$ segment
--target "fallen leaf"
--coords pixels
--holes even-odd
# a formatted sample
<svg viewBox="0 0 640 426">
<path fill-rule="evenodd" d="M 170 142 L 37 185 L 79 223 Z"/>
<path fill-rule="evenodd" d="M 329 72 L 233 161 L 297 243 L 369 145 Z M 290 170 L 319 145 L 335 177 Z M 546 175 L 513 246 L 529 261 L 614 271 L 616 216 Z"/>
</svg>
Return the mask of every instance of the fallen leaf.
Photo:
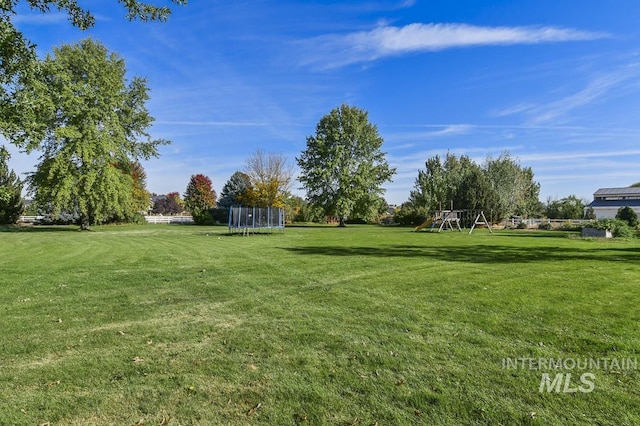
<svg viewBox="0 0 640 426">
<path fill-rule="evenodd" d="M 167 417 L 166 419 L 164 416 L 159 424 L 159 426 L 163 426 L 168 425 L 168 424 L 171 420 L 171 417 Z"/>
<path fill-rule="evenodd" d="M 258 369 L 258 367 L 256 365 L 252 364 L 250 364 L 248 368 L 249 368 L 249 369 L 254 371 Z"/>
<path fill-rule="evenodd" d="M 125 332 L 123 331 L 118 331 L 117 333 L 120 335 L 125 335 Z"/>
<path fill-rule="evenodd" d="M 146 345 L 152 345 L 153 343 L 153 341 L 152 340 L 148 340 L 146 343 L 148 344 Z"/>
<path fill-rule="evenodd" d="M 530 416 L 532 420 L 533 418 L 535 421 L 537 414 L 536 412 L 530 412 Z"/>
<path fill-rule="evenodd" d="M 144 359 L 139 357 L 135 357 L 134 359 L 133 357 L 133 362 L 136 363 L 143 362 L 144 360 Z"/>
</svg>

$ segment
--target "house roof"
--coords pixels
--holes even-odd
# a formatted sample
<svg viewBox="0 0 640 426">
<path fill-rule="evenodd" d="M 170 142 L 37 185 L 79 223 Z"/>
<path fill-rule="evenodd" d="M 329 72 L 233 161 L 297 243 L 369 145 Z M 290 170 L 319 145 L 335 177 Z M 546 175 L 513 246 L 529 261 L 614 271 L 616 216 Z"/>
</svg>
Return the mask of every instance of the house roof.
<svg viewBox="0 0 640 426">
<path fill-rule="evenodd" d="M 640 196 L 640 187 L 627 187 L 623 188 L 600 188 L 594 193 L 594 197 L 611 196 L 628 196 L 632 195 L 636 196 Z"/>
<path fill-rule="evenodd" d="M 627 206 L 634 207 L 640 207 L 640 199 L 632 199 L 628 200 L 595 200 L 590 203 L 587 207 L 601 207 L 618 208 Z"/>
</svg>

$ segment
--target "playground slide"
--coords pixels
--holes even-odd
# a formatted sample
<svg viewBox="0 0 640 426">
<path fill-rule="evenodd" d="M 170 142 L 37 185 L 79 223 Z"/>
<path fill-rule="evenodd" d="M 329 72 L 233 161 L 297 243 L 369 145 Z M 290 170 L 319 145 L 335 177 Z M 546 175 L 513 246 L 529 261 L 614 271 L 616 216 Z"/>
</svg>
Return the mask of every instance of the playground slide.
<svg viewBox="0 0 640 426">
<path fill-rule="evenodd" d="M 418 231 L 425 228 L 429 226 L 433 223 L 433 218 L 429 218 L 423 223 L 415 228 L 415 231 Z"/>
</svg>

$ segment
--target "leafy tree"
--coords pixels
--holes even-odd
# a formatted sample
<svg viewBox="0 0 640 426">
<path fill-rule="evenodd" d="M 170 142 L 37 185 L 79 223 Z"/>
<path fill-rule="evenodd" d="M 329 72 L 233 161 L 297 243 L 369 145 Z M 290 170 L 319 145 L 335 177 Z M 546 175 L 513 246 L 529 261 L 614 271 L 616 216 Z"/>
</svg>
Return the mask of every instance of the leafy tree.
<svg viewBox="0 0 640 426">
<path fill-rule="evenodd" d="M 201 174 L 192 175 L 184 196 L 184 200 L 185 208 L 192 214 L 195 224 L 207 224 L 211 219 L 209 210 L 216 207 L 216 194 L 212 187 L 212 183 L 209 177 Z"/>
<path fill-rule="evenodd" d="M 140 162 L 136 161 L 131 161 L 117 164 L 117 167 L 124 173 L 130 175 L 132 182 L 131 195 L 132 203 L 131 208 L 124 217 L 114 217 L 112 221 L 119 222 L 132 222 L 134 219 L 134 215 L 137 217 L 146 212 L 150 209 L 151 196 L 146 187 L 146 172 Z"/>
<path fill-rule="evenodd" d="M 546 212 L 547 217 L 551 219 L 579 219 L 583 218 L 585 209 L 585 201 L 574 195 L 569 196 L 558 200 L 548 200 Z"/>
<path fill-rule="evenodd" d="M 637 228 L 639 223 L 637 214 L 634 209 L 629 206 L 625 206 L 620 208 L 617 212 L 615 218 L 624 221 L 632 228 Z"/>
<path fill-rule="evenodd" d="M 629 187 L 640 187 L 640 182 L 638 182 L 633 184 Z"/>
<path fill-rule="evenodd" d="M 42 153 L 36 171 L 27 178 L 38 204 L 51 206 L 54 212 L 73 211 L 79 214 L 82 229 L 88 229 L 89 225 L 103 222 L 111 217 L 130 217 L 140 208 L 140 199 L 136 199 L 136 184 L 131 165 L 140 158 L 147 159 L 158 156 L 157 146 L 169 142 L 162 140 L 151 140 L 147 131 L 153 121 L 144 104 L 149 98 L 145 80 L 137 77 L 127 84 L 124 60 L 114 53 L 110 54 L 104 46 L 87 38 L 76 45 L 67 45 L 54 49 L 54 54 L 47 57 L 38 68 L 37 84 L 24 88 L 25 97 L 41 99 L 38 110 L 23 110 L 20 122 L 42 123 L 37 132 L 11 132 L 12 141 L 29 152 L 36 150 Z"/>
<path fill-rule="evenodd" d="M 20 112 L 24 110 L 37 110 L 40 100 L 36 97 L 26 99 L 22 97 L 16 97 L 15 92 L 38 83 L 32 79 L 36 65 L 35 47 L 22 32 L 15 27 L 12 21 L 18 16 L 17 7 L 19 0 L 1 0 L 0 5 L 0 131 L 12 133 L 18 130 L 22 132 L 39 131 L 43 124 L 35 121 L 23 121 Z M 83 31 L 95 25 L 95 19 L 89 10 L 91 2 L 87 0 L 84 7 L 81 0 L 25 0 L 30 9 L 42 13 L 49 13 L 56 9 L 67 14 L 72 25 Z M 170 7 L 164 6 L 156 6 L 145 1 L 133 0 L 117 0 L 127 11 L 127 19 L 145 21 L 165 21 L 171 13 Z M 188 0 L 171 0 L 172 4 L 179 5 L 186 4 Z"/>
<path fill-rule="evenodd" d="M 527 215 L 537 204 L 539 189 L 539 184 L 533 181 L 533 171 L 529 168 L 522 168 L 517 161 L 508 152 L 504 152 L 497 158 L 487 157 L 484 168 L 492 185 L 496 192 L 498 197 L 498 205 L 495 211 L 496 219 L 501 219 L 516 214 Z"/>
<path fill-rule="evenodd" d="M 240 171 L 236 171 L 223 186 L 218 203 L 218 207 L 223 208 L 227 208 L 239 205 L 243 205 L 243 198 L 248 190 L 251 186 L 251 181 L 249 175 Z"/>
<path fill-rule="evenodd" d="M 345 226 L 345 219 L 354 212 L 361 213 L 376 207 L 384 191 L 381 185 L 390 180 L 396 169 L 390 167 L 385 158 L 385 153 L 381 151 L 383 140 L 378 133 L 377 127 L 369 122 L 367 111 L 344 104 L 322 117 L 316 127 L 316 135 L 307 137 L 305 151 L 296 159 L 301 171 L 300 180 L 307 192 L 307 198 L 312 205 L 322 208 L 327 216 L 339 216 L 341 226 Z"/>
<path fill-rule="evenodd" d="M 263 207 L 284 207 L 284 200 L 290 188 L 293 174 L 292 170 L 287 163 L 287 159 L 283 155 L 275 153 L 266 153 L 259 149 L 251 155 L 250 155 L 246 162 L 245 173 L 249 178 L 250 184 L 241 197 L 242 204 Z"/>
<path fill-rule="evenodd" d="M 158 196 L 155 201 L 152 209 L 152 213 L 156 214 L 171 215 L 178 214 L 183 211 L 183 206 L 182 206 L 179 194 L 177 192 L 173 192 L 166 195 Z"/>
<path fill-rule="evenodd" d="M 8 163 L 10 156 L 9 152 L 4 146 L 0 146 L 0 224 L 13 224 L 17 222 L 24 209 L 21 196 L 23 186 L 22 183 L 13 170 L 9 170 Z"/>
<path fill-rule="evenodd" d="M 440 209 L 447 198 L 446 172 L 439 156 L 437 155 L 426 160 L 425 165 L 425 170 L 419 170 L 417 179 L 414 185 L 414 189 L 410 192 L 409 199 L 410 203 L 416 208 L 421 207 L 431 210 Z"/>
</svg>

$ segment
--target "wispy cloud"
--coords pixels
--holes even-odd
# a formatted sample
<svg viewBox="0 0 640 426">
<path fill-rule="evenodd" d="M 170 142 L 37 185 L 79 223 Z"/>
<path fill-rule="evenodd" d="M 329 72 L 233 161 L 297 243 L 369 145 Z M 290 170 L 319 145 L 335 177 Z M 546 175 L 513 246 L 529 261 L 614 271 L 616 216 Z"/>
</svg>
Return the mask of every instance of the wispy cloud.
<svg viewBox="0 0 640 426">
<path fill-rule="evenodd" d="M 335 68 L 351 64 L 372 61 L 385 57 L 415 52 L 430 52 L 456 48 L 497 45 L 532 44 L 591 40 L 609 37 L 604 33 L 589 32 L 570 28 L 525 26 L 517 27 L 489 27 L 460 24 L 415 23 L 401 27 L 391 26 L 381 26 L 369 31 L 362 31 L 345 34 L 333 34 L 316 37 L 302 42 L 307 52 L 312 52 L 302 60 L 303 65 L 327 68 Z"/>
<path fill-rule="evenodd" d="M 201 126 L 224 127 L 247 127 L 264 126 L 268 126 L 269 124 L 265 122 L 242 122 L 220 121 L 171 121 L 161 120 L 156 122 L 156 124 L 170 125 L 189 126 Z"/>
<path fill-rule="evenodd" d="M 599 101 L 610 94 L 614 90 L 640 74 L 640 68 L 635 64 L 621 70 L 600 76 L 591 81 L 581 90 L 556 101 L 532 110 L 535 116 L 532 121 L 534 124 L 546 122 L 565 116 L 576 109 Z"/>
<path fill-rule="evenodd" d="M 38 25 L 66 23 L 69 21 L 68 15 L 60 12 L 55 12 L 51 13 L 31 13 L 17 14 L 11 18 L 12 22 L 19 24 L 34 24 Z"/>
<path fill-rule="evenodd" d="M 473 126 L 464 124 L 453 124 L 449 125 L 437 126 L 442 127 L 435 130 L 433 130 L 396 133 L 390 133 L 385 136 L 385 139 L 390 141 L 397 142 L 409 140 L 416 141 L 424 140 L 449 136 L 463 135 L 471 132 Z"/>
</svg>

